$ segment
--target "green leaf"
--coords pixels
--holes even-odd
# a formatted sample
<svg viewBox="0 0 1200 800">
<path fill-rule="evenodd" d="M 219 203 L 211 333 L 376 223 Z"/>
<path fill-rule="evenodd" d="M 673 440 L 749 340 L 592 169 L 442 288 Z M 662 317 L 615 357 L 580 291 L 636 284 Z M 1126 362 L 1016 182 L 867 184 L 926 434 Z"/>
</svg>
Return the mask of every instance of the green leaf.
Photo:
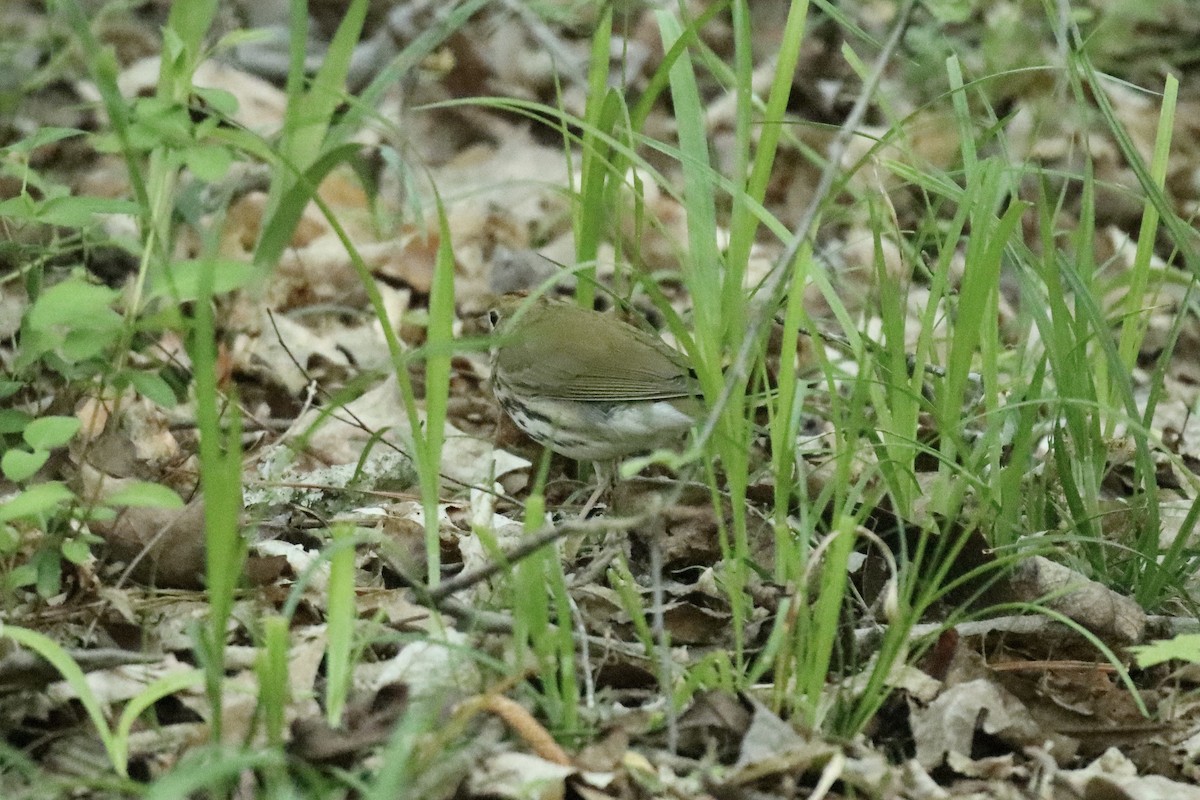
<svg viewBox="0 0 1200 800">
<path fill-rule="evenodd" d="M 62 587 L 62 565 L 59 553 L 48 549 L 42 549 L 35 554 L 32 563 L 37 572 L 36 589 L 39 596 L 43 598 L 49 598 L 58 594 Z"/>
<path fill-rule="evenodd" d="M 31 586 L 36 582 L 37 576 L 37 570 L 30 564 L 21 564 L 9 572 L 4 578 L 4 586 L 9 590 Z"/>
<path fill-rule="evenodd" d="M 185 260 L 171 263 L 168 268 L 169 274 L 165 276 L 150 289 L 153 297 L 169 297 L 177 303 L 192 301 L 199 297 L 202 271 L 206 266 L 211 266 L 213 273 L 212 290 L 214 294 L 223 294 L 248 285 L 256 275 L 255 269 L 241 260 L 213 258 L 206 262 L 199 260 Z"/>
<path fill-rule="evenodd" d="M 177 398 L 171 386 L 158 372 L 146 371 L 131 371 L 123 375 L 140 395 L 165 408 L 173 408 L 177 403 Z"/>
<path fill-rule="evenodd" d="M 8 555 L 16 551 L 21 542 L 21 538 L 17 530 L 12 526 L 6 524 L 0 526 L 0 554 Z"/>
<path fill-rule="evenodd" d="M 66 445 L 78 431 L 81 425 L 80 421 L 76 417 L 60 416 L 49 416 L 36 419 L 29 423 L 23 434 L 23 438 L 32 448 L 50 450 Z"/>
<path fill-rule="evenodd" d="M 63 542 L 61 546 L 61 553 L 66 560 L 76 565 L 84 563 L 88 560 L 91 554 L 88 543 L 83 538 L 71 538 Z"/>
<path fill-rule="evenodd" d="M 218 9 L 219 4 L 217 0 L 191 0 L 191 2 L 181 2 L 173 3 L 163 35 L 164 40 L 171 42 L 175 60 L 183 63 L 172 63 L 169 67 L 184 67 L 193 71 L 196 65 L 184 61 L 183 56 L 190 55 L 193 61 L 199 57 L 205 37 L 209 32 Z M 169 69 L 165 67 L 163 71 L 170 75 L 177 73 L 179 69 Z"/>
<path fill-rule="evenodd" d="M 36 218 L 44 223 L 74 228 L 81 228 L 91 223 L 95 214 L 122 214 L 135 215 L 138 209 L 137 205 L 129 201 L 110 198 L 87 196 L 68 196 L 49 200 L 40 204 L 36 211 Z"/>
<path fill-rule="evenodd" d="M 179 65 L 179 61 L 186 51 L 186 46 L 177 32 L 168 26 L 162 32 L 163 70 L 174 72 Z"/>
<path fill-rule="evenodd" d="M 1193 633 L 1176 635 L 1173 639 L 1156 641 L 1146 645 L 1129 647 L 1134 655 L 1140 668 L 1148 668 L 1172 660 L 1177 660 L 1193 663 L 1200 663 L 1200 634 Z"/>
<path fill-rule="evenodd" d="M 0 471 L 10 480 L 17 482 L 23 481 L 34 475 L 48 460 L 50 453 L 45 450 L 37 450 L 30 452 L 14 448 L 6 451 L 0 459 Z"/>
<path fill-rule="evenodd" d="M 239 104 L 235 95 L 225 90 L 211 87 L 193 87 L 193 94 L 200 98 L 217 113 L 227 117 L 232 117 L 239 110 Z"/>
<path fill-rule="evenodd" d="M 199 145 L 186 149 L 184 156 L 185 164 L 199 180 L 210 183 L 216 183 L 224 178 L 233 162 L 233 153 L 225 147 L 214 145 Z"/>
<path fill-rule="evenodd" d="M 41 147 L 68 138 L 85 135 L 84 131 L 78 129 L 58 127 L 43 127 L 26 136 L 20 138 L 3 148 L 0 152 L 17 153 L 29 153 Z"/>
<path fill-rule="evenodd" d="M 34 331 L 47 331 L 58 326 L 64 326 L 70 330 L 109 330 L 119 328 L 123 320 L 111 307 L 117 297 L 117 292 L 109 288 L 88 283 L 78 278 L 71 278 L 46 289 L 38 298 L 28 312 L 26 322 Z"/>
<path fill-rule="evenodd" d="M 72 330 L 68 332 L 57 351 L 64 359 L 73 364 L 102 356 L 115 339 L 116 329 L 107 331 L 91 330 Z"/>
<path fill-rule="evenodd" d="M 137 206 L 130 201 L 118 199 L 92 196 L 77 196 L 66 194 L 36 201 L 28 194 L 21 194 L 0 202 L 0 215 L 25 220 L 32 220 L 75 228 L 81 228 L 89 224 L 95 214 L 132 214 L 137 211 Z"/>
<path fill-rule="evenodd" d="M 21 194 L 0 202 L 0 218 L 7 217 L 22 220 L 32 220 L 37 217 L 38 205 L 28 194 Z"/>
<path fill-rule="evenodd" d="M 90 522 L 111 523 L 117 518 L 118 513 L 115 509 L 105 506 L 94 506 L 88 510 L 87 519 Z"/>
<path fill-rule="evenodd" d="M 157 97 L 149 97 L 137 101 L 135 124 L 129 129 L 134 145 L 148 150 L 159 147 L 186 148 L 194 142 L 194 129 L 189 110 L 181 103 Z"/>
<path fill-rule="evenodd" d="M 74 498 L 74 494 L 61 482 L 48 482 L 31 486 L 16 496 L 0 505 L 0 522 L 6 522 L 15 519 L 35 516 L 45 513 Z"/>
<path fill-rule="evenodd" d="M 173 509 L 183 507 L 184 503 L 178 494 L 169 488 L 152 482 L 136 481 L 123 487 L 106 498 L 106 504 L 112 506 L 126 506 L 151 507 Z"/>
<path fill-rule="evenodd" d="M 123 146 L 122 141 L 114 132 L 94 134 L 89 140 L 91 145 L 97 152 L 109 154 L 122 152 Z"/>
<path fill-rule="evenodd" d="M 22 432 L 33 418 L 25 412 L 14 409 L 0 409 L 0 435 L 10 433 Z"/>
</svg>

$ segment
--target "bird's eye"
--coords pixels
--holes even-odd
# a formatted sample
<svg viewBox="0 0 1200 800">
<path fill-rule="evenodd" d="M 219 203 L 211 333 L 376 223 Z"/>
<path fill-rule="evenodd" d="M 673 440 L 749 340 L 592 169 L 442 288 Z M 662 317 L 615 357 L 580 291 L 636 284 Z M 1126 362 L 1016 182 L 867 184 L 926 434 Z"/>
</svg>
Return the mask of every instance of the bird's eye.
<svg viewBox="0 0 1200 800">
<path fill-rule="evenodd" d="M 488 316 L 490 324 L 494 328 L 499 324 L 500 320 L 500 315 L 499 311 L 493 309 L 488 312 Z"/>
</svg>

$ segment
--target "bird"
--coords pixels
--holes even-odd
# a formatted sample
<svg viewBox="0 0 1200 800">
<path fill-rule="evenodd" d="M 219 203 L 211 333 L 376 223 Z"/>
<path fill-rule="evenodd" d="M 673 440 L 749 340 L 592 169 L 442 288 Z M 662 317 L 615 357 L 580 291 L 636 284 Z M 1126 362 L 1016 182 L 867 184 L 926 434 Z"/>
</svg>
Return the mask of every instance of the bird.
<svg viewBox="0 0 1200 800">
<path fill-rule="evenodd" d="M 660 337 L 613 316 L 556 298 L 509 293 L 494 300 L 487 314 L 493 333 L 490 352 L 492 390 L 500 406 L 522 432 L 550 450 L 576 460 L 596 462 L 601 481 L 589 507 L 605 486 L 607 466 L 622 458 L 678 443 L 703 410 L 699 383 L 684 354 L 666 344 Z"/>
</svg>

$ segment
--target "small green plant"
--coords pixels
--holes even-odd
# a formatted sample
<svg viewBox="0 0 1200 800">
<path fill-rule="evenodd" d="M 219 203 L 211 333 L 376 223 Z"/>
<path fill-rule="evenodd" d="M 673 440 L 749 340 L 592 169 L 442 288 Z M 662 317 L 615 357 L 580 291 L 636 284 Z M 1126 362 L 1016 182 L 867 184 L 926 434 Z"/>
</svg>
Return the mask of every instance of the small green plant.
<svg viewBox="0 0 1200 800">
<path fill-rule="evenodd" d="M 29 629 L 8 625 L 0 627 L 0 635 L 39 655 L 54 667 L 72 689 L 92 722 L 116 773 L 124 778 L 127 774 L 129 738 L 135 723 L 144 712 L 160 699 L 197 685 L 202 677 L 197 670 L 186 670 L 169 675 L 154 681 L 126 705 L 119 717 L 115 727 L 110 725 L 104 707 L 89 685 L 82 670 L 62 647 L 45 635 Z"/>
<path fill-rule="evenodd" d="M 896 669 L 929 646 L 913 632 L 935 608 L 947 627 L 976 609 L 958 600 L 1037 547 L 1156 608 L 1180 593 L 1195 567 L 1187 535 L 1160 546 L 1155 408 L 1185 318 L 1181 312 L 1142 392 L 1148 310 L 1164 283 L 1200 276 L 1194 237 L 1165 192 L 1177 84 L 1165 81 L 1155 143 L 1147 164 L 1110 107 L 1104 77 L 1088 61 L 1122 50 L 1113 21 L 1146 24 L 1142 11 L 1119 10 L 1083 35 L 1056 13 L 1022 19 L 1048 3 L 927 2 L 904 42 L 910 54 L 887 74 L 919 77 L 918 109 L 874 89 L 883 70 L 860 59 L 880 43 L 836 3 L 790 2 L 768 75 L 759 70 L 751 2 L 730 0 L 691 14 L 687 4 L 644 11 L 657 28 L 663 58 L 631 87 L 616 86 L 612 68 L 621 3 L 595 12 L 582 111 L 504 96 L 445 101 L 528 118 L 560 135 L 571 173 L 572 220 L 577 301 L 590 306 L 609 245 L 619 266 L 612 293 L 621 301 L 649 297 L 693 365 L 710 409 L 687 452 L 630 460 L 626 472 L 656 461 L 707 480 L 720 548 L 704 579 L 729 619 L 729 649 L 671 648 L 662 608 L 646 603 L 641 566 L 618 556 L 605 576 L 673 712 L 702 692 L 759 689 L 781 716 L 847 739 L 865 731 L 890 693 Z M 390 350 L 419 482 L 426 575 L 401 577 L 439 627 L 445 527 L 444 426 L 450 410 L 457 234 L 436 190 L 426 212 L 436 213 L 437 249 L 421 348 L 402 345 L 374 277 L 316 187 L 334 170 L 362 165 L 361 126 L 393 124 L 377 112 L 384 92 L 487 1 L 451 4 L 356 98 L 343 89 L 371 3 L 350 2 L 319 69 L 305 69 L 310 20 L 302 0 L 291 0 L 287 114 L 275 142 L 233 125 L 231 95 L 192 85 L 196 65 L 224 45 L 210 42 L 216 0 L 172 3 L 154 95 L 121 98 L 114 54 L 99 45 L 81 0 L 49 3 L 72 31 L 112 126 L 100 134 L 48 127 L 0 150 L 0 175 L 21 188 L 0 205 L 5 230 L 53 232 L 49 239 L 0 242 L 0 258 L 29 296 L 11 372 L 0 379 L 0 569 L 5 600 L 61 594 L 66 564 L 86 562 L 95 543 L 87 524 L 126 505 L 178 506 L 174 493 L 142 483 L 99 499 L 81 497 L 48 469 L 81 432 L 72 410 L 83 397 L 119 403 L 134 392 L 159 404 L 194 403 L 205 508 L 207 618 L 194 630 L 197 668 L 154 684 L 118 712 L 104 707 L 67 653 L 41 633 L 8 625 L 0 634 L 50 661 L 74 692 L 118 777 L 127 774 L 130 731 L 160 697 L 205 682 L 214 742 L 191 752 L 164 778 L 128 790 L 154 798 L 224 793 L 253 774 L 265 796 L 436 796 L 438 771 L 468 728 L 462 708 L 445 724 L 443 697 L 414 699 L 370 766 L 340 772 L 298 762 L 284 751 L 291 698 L 289 632 L 315 575 L 330 569 L 322 694 L 327 723 L 350 725 L 356 662 L 410 643 L 396 623 L 357 616 L 355 544 L 387 544 L 339 524 L 321 556 L 298 578 L 283 609 L 249 631 L 258 646 L 258 725 L 269 746 L 257 752 L 221 740 L 229 684 L 226 646 L 245 561 L 242 436 L 236 398 L 217 384 L 221 295 L 267 281 L 307 207 L 318 206 L 349 254 Z M 534 707 L 558 738 L 592 734 L 590 654 L 559 549 L 546 547 L 509 565 L 483 521 L 473 531 L 506 573 L 496 579 L 495 661 L 464 645 L 452 657 L 477 661 Z M 1019 162 L 1006 139 L 1014 88 L 1062 77 L 1055 91 L 1101 124 L 1137 177 L 1142 216 L 1131 266 L 1115 277 L 1095 256 L 1101 185 L 1084 150 L 1076 172 Z M 810 12 L 846 35 L 840 58 L 865 88 L 841 133 L 794 116 Z M 33 165 L 37 148 L 81 135 L 125 160 L 132 199 L 84 198 Z M 250 266 L 218 256 L 225 171 L 238 160 L 270 167 L 269 199 Z M 641 235 L 662 224 L 646 206 L 649 184 L 671 198 L 686 224 L 674 272 L 647 270 Z M 871 297 L 849 298 L 823 245 L 853 225 L 870 241 Z M 866 618 L 851 599 L 853 551 L 867 544 L 888 552 L 886 580 Z M 137 263 L 134 278 L 120 293 L 86 273 L 83 251 L 99 240 L 119 247 Z M 783 208 L 772 194 L 784 150 L 821 175 L 806 209 Z M 186 338 L 193 383 L 143 357 L 142 343 L 167 330 Z M 914 125 L 930 112 L 956 137 L 946 164 L 924 162 Z M 1200 660 L 1187 636 L 1136 650 L 1141 664 Z M 544 527 L 549 460 L 542 461 L 523 513 L 527 532 Z M 872 654 L 843 647 L 848 619 L 883 627 Z M 139 224 L 137 242 L 107 242 L 98 215 L 128 214 Z M 1129 441 L 1128 496 L 1112 497 L 1116 436 Z M 818 413 L 827 430 L 818 452 L 802 449 L 803 425 Z M 898 546 L 871 526 L 888 508 L 905 526 Z M 996 555 L 964 573 L 959 556 L 983 538 Z M 198 256 L 176 259 L 181 220 L 199 237 Z M 718 97 L 733 110 L 719 143 L 708 123 Z M 661 140 L 650 118 L 669 98 L 674 129 Z M 1153 262 L 1166 240 L 1190 274 Z M 760 273 L 754 255 L 764 245 L 783 254 Z M 15 99 L 9 82 L 0 76 L 0 116 Z M 1103 12 L 1077 8 L 1074 20 L 1092 26 Z M 816 320 L 806 301 L 817 295 L 829 314 Z M 1047 43 L 1057 48 L 1060 66 L 1044 67 Z M 682 316 L 667 300 L 679 293 L 691 302 Z M 778 602 L 767 612 L 755 600 L 771 591 Z M 904 263 L 899 275 L 886 263 L 893 248 Z M 809 373 L 791 355 L 813 350 Z M 1194 503 L 1182 528 L 1196 527 L 1200 505 Z M 1106 658 L 1117 659 L 1093 634 L 1091 644 Z"/>
</svg>

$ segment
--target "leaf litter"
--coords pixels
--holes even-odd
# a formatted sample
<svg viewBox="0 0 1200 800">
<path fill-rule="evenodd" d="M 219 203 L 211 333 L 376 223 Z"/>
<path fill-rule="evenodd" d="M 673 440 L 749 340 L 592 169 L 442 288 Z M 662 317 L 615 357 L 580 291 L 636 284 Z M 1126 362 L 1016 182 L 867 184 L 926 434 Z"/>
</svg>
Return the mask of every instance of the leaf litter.
<svg viewBox="0 0 1200 800">
<path fill-rule="evenodd" d="M 593 528 L 550 530 L 539 550 L 564 564 L 583 692 L 581 732 L 551 731 L 519 683 L 552 681 L 539 654 L 512 646 L 514 588 L 502 563 L 527 541 L 519 515 L 542 455 L 499 415 L 487 391 L 485 354 L 466 349 L 454 359 L 443 466 L 448 491 L 436 514 L 444 570 L 482 577 L 435 597 L 421 583 L 424 519 L 406 456 L 413 446 L 383 338 L 347 252 L 316 205 L 309 205 L 267 287 L 237 289 L 219 302 L 222 384 L 238 387 L 247 436 L 245 515 L 253 557 L 230 627 L 224 726 L 228 741 L 255 741 L 255 621 L 290 604 L 288 754 L 311 765 L 379 769 L 377 751 L 406 719 L 421 718 L 455 734 L 412 787 L 412 797 L 1200 797 L 1195 671 L 1172 661 L 1121 675 L 1102 648 L 1130 667 L 1126 647 L 1188 630 L 1194 618 L 1147 615 L 1138 603 L 1069 565 L 1034 554 L 998 582 L 977 588 L 1013 607 L 1040 602 L 1053 617 L 998 617 L 916 629 L 942 632 L 916 665 L 897 664 L 885 677 L 891 695 L 855 739 L 837 741 L 771 710 L 772 687 L 694 692 L 664 735 L 663 658 L 669 670 L 717 668 L 734 645 L 734 612 L 718 578 L 719 538 L 732 512 L 700 488 L 653 474 L 623 484 Z M 443 103 L 475 95 L 543 100 L 582 114 L 592 10 L 564 6 L 562 19 L 545 20 L 518 3 L 499 3 L 465 24 L 380 106 L 405 122 L 402 152 L 424 167 L 447 208 L 463 340 L 483 333 L 476 318 L 490 293 L 535 288 L 573 258 L 569 181 L 579 165 L 548 132 L 498 106 Z M 196 494 L 196 437 L 191 406 L 155 404 L 143 386 L 39 398 L 26 407 L 77 415 L 85 433 L 43 475 L 78 482 L 81 497 L 102 498 L 134 479 L 172 486 L 186 502 L 180 509 L 128 508 L 87 528 L 105 547 L 64 565 L 59 594 L 10 593 L 3 617 L 65 645 L 110 710 L 195 661 L 191 625 L 204 617 L 202 500 Z M 1089 152 L 1096 175 L 1094 258 L 1114 281 L 1107 304 L 1119 305 L 1143 209 L 1128 162 L 1105 131 L 1052 112 L 1056 94 L 1034 73 L 1009 72 L 994 94 L 1015 158 L 1074 175 Z M 348 170 L 331 172 L 318 191 L 350 234 L 406 344 L 420 345 L 440 234 L 430 193 L 383 169 L 373 197 Z M 1196 497 L 1196 323 L 1183 279 L 1154 286 L 1143 363 L 1175 342 L 1152 427 L 1159 431 L 1164 546 L 1193 532 L 1186 512 Z M 0 707 L 8 744 L 53 776 L 103 775 L 105 764 L 74 687 L 7 642 L 0 654 Z M 907 347 L 917 349 L 930 296 L 913 258 L 856 203 L 841 203 L 815 243 L 847 308 L 871 333 L 882 279 L 908 292 Z M 962 147 L 953 115 L 931 110 L 916 65 L 884 75 L 895 117 L 908 110 L 913 147 L 874 152 L 879 169 L 855 171 L 853 190 L 880 194 L 904 230 L 923 213 L 909 170 L 953 168 Z M 329 522 L 349 521 L 372 536 L 355 554 L 357 621 L 367 648 L 355 669 L 351 702 L 341 726 L 330 727 L 318 702 L 324 683 L 326 562 L 317 557 Z M 686 209 L 649 180 L 598 259 L 605 280 L 635 252 L 638 269 L 674 271 L 687 256 Z M 161 777 L 207 737 L 212 711 L 199 684 L 180 688 L 155 705 L 155 723 L 135 726 L 128 753 L 143 778 Z M 267 134 L 283 125 L 278 49 L 252 40 L 195 76 L 238 97 L 239 124 Z M 805 46 L 794 90 L 804 118 L 837 125 L 853 101 L 857 78 L 837 54 L 843 31 L 823 17 Z M 100 34 L 120 55 L 122 89 L 130 98 L 155 86 L 162 10 L 150 2 L 107 18 Z M 82 196 L 129 197 L 128 175 L 113 154 L 59 142 L 36 149 L 30 162 Z M 853 581 L 859 604 L 844 633 L 869 661 L 885 634 L 895 574 L 884 553 L 866 550 Z M 232 265 L 249 260 L 268 207 L 262 175 L 238 164 L 231 172 L 218 251 Z M 5 142 L 43 125 L 97 126 L 94 87 L 83 80 L 45 85 L 20 107 Z M 766 205 L 784 224 L 793 224 L 817 180 L 803 147 L 825 150 L 829 130 L 802 126 L 772 175 Z M 1199 202 L 1200 102 L 1187 95 L 1179 104 L 1167 183 L 1177 211 L 1187 219 Z M 372 3 L 376 35 L 359 47 L 368 74 L 391 58 L 384 33 L 410 42 L 435 14 L 428 3 Z M 650 11 L 637 9 L 611 66 L 632 91 L 644 90 L 663 50 Z M 1129 449 L 1115 433 L 1105 444 L 1109 533 L 1143 525 Z M 755 573 L 746 588 L 755 606 L 737 618 L 743 643 L 762 649 L 794 588 Z M 1105 84 L 1116 113 L 1144 158 L 1152 153 L 1157 109 L 1143 93 Z M 813 399 L 807 479 L 814 498 L 835 479 L 820 398 Z M 713 162 L 731 169 L 734 119 L 730 96 L 706 86 Z M 21 281 L 0 282 L 1 354 L 7 365 L 28 299 Z M 134 356 L 149 368 L 183 374 L 192 368 L 177 335 L 168 331 Z M 767 478 L 751 511 L 750 553 L 764 565 L 775 557 Z M 49 22 L 36 4 L 16 3 L 0 12 L 0 24 L 45 45 Z M 568 509 L 581 490 L 569 461 L 553 458 L 545 491 L 549 509 Z M 16 222 L 3 231 L 10 253 L 35 254 L 54 241 L 53 225 Z M 884 507 L 866 525 L 891 552 L 906 553 L 914 526 Z M 1180 3 L 1161 3 L 1176 28 L 1149 17 L 1132 22 L 1127 39 L 1198 31 Z M 120 288 L 137 265 L 98 247 L 83 263 L 95 278 Z M 782 21 L 756 3 L 755 46 L 763 84 Z M 1158 74 L 1108 38 L 1097 44 L 1125 55 L 1106 67 L 1138 81 Z M 971 20 L 993 35 L 1023 7 L 1013 0 Z M 1064 191 L 1057 228 L 1072 231 L 1084 210 L 1078 191 Z M 964 579 L 991 556 L 983 546 L 954 558 L 951 577 Z M 707 46 L 727 55 L 732 30 L 721 16 L 701 33 Z M 1004 276 L 998 323 L 1016 326 L 1019 295 Z M 672 648 L 662 654 L 647 619 L 657 596 Z M 857 10 L 866 29 L 882 34 L 891 3 Z M 811 288 L 804 301 L 814 322 L 832 322 L 835 311 Z M 1032 40 L 1006 53 L 1039 64 L 1053 42 Z M 828 692 L 861 693 L 861 675 L 831 675 Z M 671 137 L 671 110 L 660 102 L 645 127 Z M 314 4 L 319 37 L 340 14 L 337 4 Z M 178 257 L 197 258 L 203 242 L 185 226 Z M 779 248 L 759 241 L 751 262 L 765 272 Z M 112 216 L 100 226 L 114 241 L 128 233 L 127 220 Z M 398 148 L 376 130 L 361 131 L 363 147 Z M 4 796 L 23 796 L 20 777 L 0 775 Z M 674 181 L 678 167 L 653 152 L 648 160 Z M 1140 402 L 1153 390 L 1149 369 L 1136 376 Z M 1180 51 L 1163 50 L 1188 75 L 1197 69 Z M 866 136 L 846 156 L 847 168 L 866 153 Z M 37 60 L 33 43 L 4 57 Z M 28 553 L 46 531 L 23 530 Z M 960 282 L 967 265 L 959 253 L 951 272 Z M 864 453 L 855 480 L 874 468 Z M 5 179 L 5 199 L 21 191 Z"/>
</svg>

